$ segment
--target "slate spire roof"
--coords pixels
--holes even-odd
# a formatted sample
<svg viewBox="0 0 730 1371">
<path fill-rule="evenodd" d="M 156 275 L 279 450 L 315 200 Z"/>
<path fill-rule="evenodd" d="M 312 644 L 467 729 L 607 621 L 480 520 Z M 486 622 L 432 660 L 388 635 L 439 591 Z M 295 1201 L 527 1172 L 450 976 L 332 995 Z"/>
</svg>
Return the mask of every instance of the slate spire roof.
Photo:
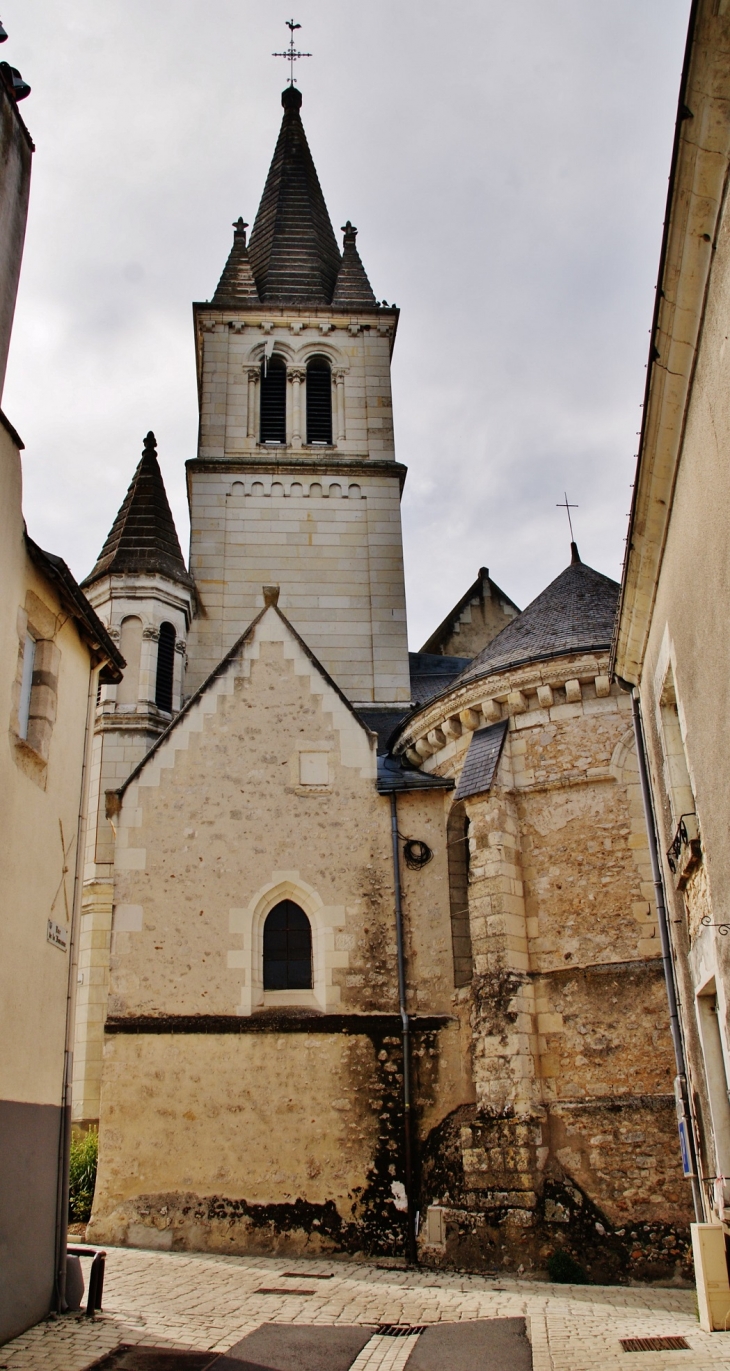
<svg viewBox="0 0 730 1371">
<path fill-rule="evenodd" d="M 145 437 L 142 457 L 95 566 L 82 584 L 85 588 L 105 575 L 138 572 L 149 573 L 158 572 L 179 583 L 193 585 L 192 578 L 186 569 L 158 462 L 155 435 L 150 431 Z"/>
<path fill-rule="evenodd" d="M 497 634 L 456 679 L 454 685 L 524 664 L 575 652 L 605 650 L 610 647 L 619 594 L 618 583 L 582 563 L 575 545 L 571 545 L 572 560 L 570 565 L 516 618 Z"/>
<path fill-rule="evenodd" d="M 251 236 L 248 255 L 261 302 L 312 303 L 331 303 L 341 260 L 334 233 L 300 117 L 301 92 L 294 87 L 287 87 L 281 97 L 284 113 L 277 143 Z"/>
<path fill-rule="evenodd" d="M 356 247 L 356 236 L 358 231 L 348 220 L 341 230 L 344 234 L 343 254 L 332 303 L 336 306 L 353 308 L 374 307 L 377 303 L 368 278 Z"/>
<path fill-rule="evenodd" d="M 230 305 L 235 306 L 241 303 L 258 302 L 259 298 L 248 252 L 246 237 L 247 225 L 241 216 L 234 225 L 234 241 L 225 267 L 214 295 L 212 303 L 218 306 Z"/>
</svg>

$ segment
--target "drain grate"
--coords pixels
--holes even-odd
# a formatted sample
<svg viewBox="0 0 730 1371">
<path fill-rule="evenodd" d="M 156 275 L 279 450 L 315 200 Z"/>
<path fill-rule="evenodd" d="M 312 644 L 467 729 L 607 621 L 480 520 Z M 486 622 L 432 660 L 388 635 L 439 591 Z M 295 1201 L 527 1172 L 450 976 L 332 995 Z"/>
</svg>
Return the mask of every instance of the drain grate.
<svg viewBox="0 0 730 1371">
<path fill-rule="evenodd" d="M 678 1336 L 668 1336 L 666 1337 L 652 1337 L 626 1338 L 620 1340 L 623 1350 L 627 1352 L 685 1350 L 690 1350 L 690 1346 L 684 1337 Z"/>
<path fill-rule="evenodd" d="M 402 1337 L 420 1335 L 425 1331 L 426 1325 L 420 1325 L 382 1324 L 375 1327 L 375 1335 L 379 1336 L 396 1337 Z"/>
</svg>

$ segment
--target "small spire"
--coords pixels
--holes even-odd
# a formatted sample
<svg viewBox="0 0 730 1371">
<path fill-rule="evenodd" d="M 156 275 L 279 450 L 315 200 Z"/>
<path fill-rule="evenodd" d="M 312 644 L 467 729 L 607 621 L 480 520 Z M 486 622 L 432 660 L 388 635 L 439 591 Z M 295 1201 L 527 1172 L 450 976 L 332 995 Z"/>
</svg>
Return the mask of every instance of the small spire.
<svg viewBox="0 0 730 1371">
<path fill-rule="evenodd" d="M 246 230 L 249 224 L 240 216 L 233 224 L 234 231 L 233 244 L 227 262 L 214 295 L 212 303 L 219 306 L 227 302 L 233 305 L 250 302 L 258 302 L 258 295 L 248 253 Z"/>
<path fill-rule="evenodd" d="M 343 236 L 343 255 L 332 302 L 334 306 L 346 308 L 365 308 L 377 305 L 376 300 L 356 246 L 357 229 L 349 219 L 342 228 Z"/>
<path fill-rule="evenodd" d="M 577 545 L 575 541 L 571 541 L 571 564 L 582 563 Z"/>
<path fill-rule="evenodd" d="M 150 430 L 144 438 L 142 455 L 127 492 L 94 568 L 82 585 L 87 586 L 105 575 L 138 573 L 145 574 L 159 573 L 178 583 L 192 585 L 192 579 L 186 568 L 166 494 L 157 456 L 155 434 Z"/>
</svg>

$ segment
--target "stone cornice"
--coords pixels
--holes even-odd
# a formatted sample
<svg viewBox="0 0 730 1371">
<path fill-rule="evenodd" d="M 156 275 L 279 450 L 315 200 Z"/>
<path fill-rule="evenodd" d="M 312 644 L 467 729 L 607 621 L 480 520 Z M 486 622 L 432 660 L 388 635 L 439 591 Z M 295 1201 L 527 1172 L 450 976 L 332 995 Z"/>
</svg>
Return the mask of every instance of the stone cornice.
<svg viewBox="0 0 730 1371">
<path fill-rule="evenodd" d="M 462 720 L 459 732 L 478 728 L 514 713 L 527 712 L 514 697 L 535 695 L 540 688 L 564 689 L 566 682 L 591 683 L 598 678 L 607 682 L 604 693 L 608 694 L 607 676 L 609 652 L 569 654 L 545 661 L 528 663 L 520 667 L 467 681 L 462 686 L 448 689 L 414 713 L 405 721 L 392 749 L 398 754 L 404 752 L 452 719 Z M 487 713 L 483 708 L 485 702 L 491 702 L 495 707 Z M 474 715 L 473 720 L 460 718 L 470 712 Z M 536 699 L 533 708 L 541 708 L 541 703 Z"/>
<path fill-rule="evenodd" d="M 195 472 L 233 475 L 237 473 L 254 472 L 266 474 L 310 474 L 319 476 L 323 474 L 361 476 L 366 477 L 376 475 L 398 478 L 401 492 L 405 483 L 407 468 L 403 464 L 388 460 L 359 457 L 337 457 L 330 454 L 317 458 L 298 458 L 287 456 L 276 458 L 264 452 L 257 452 L 249 456 L 238 455 L 230 458 L 193 458 L 186 462 L 188 478 Z"/>
<path fill-rule="evenodd" d="M 400 1015 L 385 1013 L 326 1013 L 290 1009 L 258 1012 L 251 1015 L 211 1014 L 175 1014 L 111 1016 L 105 1021 L 106 1034 L 282 1034 L 286 1033 L 372 1035 L 400 1035 L 402 1030 Z M 459 1020 L 448 1014 L 410 1015 L 409 1020 L 411 1032 L 434 1032 L 459 1025 Z"/>
</svg>

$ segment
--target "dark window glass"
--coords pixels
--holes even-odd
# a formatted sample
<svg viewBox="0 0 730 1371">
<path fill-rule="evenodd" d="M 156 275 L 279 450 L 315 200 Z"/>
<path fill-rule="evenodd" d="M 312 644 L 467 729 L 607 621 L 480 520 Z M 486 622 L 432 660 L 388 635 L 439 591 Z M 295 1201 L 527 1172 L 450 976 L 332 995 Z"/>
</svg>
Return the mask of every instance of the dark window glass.
<svg viewBox="0 0 730 1371">
<path fill-rule="evenodd" d="M 471 983 L 473 973 L 473 965 L 469 911 L 469 886 L 470 864 L 469 833 L 470 823 L 462 800 L 452 806 L 447 822 L 447 843 L 454 979 L 455 988 Z"/>
<path fill-rule="evenodd" d="M 325 358 L 314 358 L 308 363 L 306 377 L 306 440 L 308 444 L 317 443 L 332 444 L 332 389 L 330 365 Z"/>
<path fill-rule="evenodd" d="M 262 363 L 260 390 L 260 439 L 262 443 L 273 442 L 286 444 L 286 365 L 279 356 L 273 355 L 266 364 Z"/>
<path fill-rule="evenodd" d="M 155 699 L 157 707 L 166 712 L 172 712 L 173 683 L 174 671 L 174 658 L 176 635 L 174 627 L 166 622 L 160 625 L 158 648 Z"/>
<path fill-rule="evenodd" d="M 290 900 L 284 900 L 275 906 L 267 916 L 264 927 L 264 990 L 312 989 L 312 951 L 311 928 L 308 918 L 299 906 Z"/>
</svg>

